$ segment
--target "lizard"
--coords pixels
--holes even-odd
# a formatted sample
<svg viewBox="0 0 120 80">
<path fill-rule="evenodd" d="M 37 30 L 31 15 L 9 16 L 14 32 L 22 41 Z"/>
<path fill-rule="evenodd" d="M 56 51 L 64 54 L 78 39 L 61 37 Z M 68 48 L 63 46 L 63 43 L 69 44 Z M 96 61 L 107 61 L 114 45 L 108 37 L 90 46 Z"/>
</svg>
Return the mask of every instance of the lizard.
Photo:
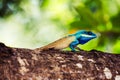
<svg viewBox="0 0 120 80">
<path fill-rule="evenodd" d="M 39 52 L 44 50 L 48 50 L 52 49 L 59 50 L 69 47 L 70 47 L 72 51 L 77 51 L 74 49 L 79 49 L 80 50 L 77 46 L 77 45 L 82 44 L 84 44 L 93 39 L 97 37 L 98 36 L 94 33 L 90 31 L 82 30 L 80 30 L 75 33 L 76 34 L 71 34 L 69 35 L 59 39 L 45 46 L 38 48 L 34 49 L 35 52 Z"/>
</svg>

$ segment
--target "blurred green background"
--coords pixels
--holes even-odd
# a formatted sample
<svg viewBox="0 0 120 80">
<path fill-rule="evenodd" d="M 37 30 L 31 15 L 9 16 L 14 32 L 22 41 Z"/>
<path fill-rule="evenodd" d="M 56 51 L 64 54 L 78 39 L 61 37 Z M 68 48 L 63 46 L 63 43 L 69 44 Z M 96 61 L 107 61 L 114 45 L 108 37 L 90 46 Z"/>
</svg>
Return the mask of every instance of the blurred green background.
<svg viewBox="0 0 120 80">
<path fill-rule="evenodd" d="M 93 40 L 92 40 L 84 45 L 80 45 L 81 49 L 88 50 L 95 49 L 106 52 L 120 53 L 120 0 L 0 0 L 0 42 L 2 42 L 9 46 L 16 47 L 29 48 L 33 49 L 39 47 L 40 47 L 56 40 L 62 37 L 75 32 L 78 30 L 84 29 L 86 30 L 90 30 L 94 32 L 99 35 L 101 35 L 99 37 Z"/>
</svg>

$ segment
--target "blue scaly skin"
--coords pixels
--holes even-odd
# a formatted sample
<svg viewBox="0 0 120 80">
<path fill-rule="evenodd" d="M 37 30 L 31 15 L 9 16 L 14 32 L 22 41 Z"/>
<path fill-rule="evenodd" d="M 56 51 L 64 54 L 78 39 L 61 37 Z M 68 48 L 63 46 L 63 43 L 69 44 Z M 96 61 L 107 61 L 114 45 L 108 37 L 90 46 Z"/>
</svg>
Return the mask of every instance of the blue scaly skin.
<svg viewBox="0 0 120 80">
<path fill-rule="evenodd" d="M 92 39 L 96 38 L 97 37 L 95 33 L 94 35 L 94 33 L 90 31 L 81 30 L 79 31 L 74 34 L 70 35 L 71 36 L 75 36 L 77 38 L 72 42 L 71 43 L 69 46 L 73 52 L 74 50 L 75 52 L 75 47 L 79 44 L 84 44 L 91 40 Z"/>
<path fill-rule="evenodd" d="M 43 50 L 56 49 L 63 49 L 67 47 L 70 47 L 72 51 L 77 51 L 74 49 L 78 46 L 76 45 L 83 44 L 84 44 L 93 39 L 97 37 L 96 34 L 92 33 L 94 32 L 83 30 L 81 30 L 79 31 L 74 34 L 69 35 L 60 39 L 53 42 L 45 46 L 38 48 L 37 48 L 33 51 L 38 52 L 39 52 Z"/>
</svg>

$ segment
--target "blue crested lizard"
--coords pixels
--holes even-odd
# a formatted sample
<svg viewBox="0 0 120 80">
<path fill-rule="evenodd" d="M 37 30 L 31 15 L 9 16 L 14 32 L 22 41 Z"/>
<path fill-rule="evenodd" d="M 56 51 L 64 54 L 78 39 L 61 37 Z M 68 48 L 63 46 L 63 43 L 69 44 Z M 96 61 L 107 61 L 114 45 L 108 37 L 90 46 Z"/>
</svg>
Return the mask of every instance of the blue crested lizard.
<svg viewBox="0 0 120 80">
<path fill-rule="evenodd" d="M 74 34 L 72 34 L 57 40 L 45 46 L 38 48 L 35 49 L 35 52 L 39 52 L 43 50 L 57 49 L 60 50 L 58 49 L 63 49 L 67 47 L 70 47 L 72 51 L 76 51 L 75 48 L 79 48 L 76 46 L 79 44 L 84 44 L 91 40 L 92 39 L 96 38 L 97 37 L 96 34 L 90 31 L 82 30 L 79 31 Z"/>
</svg>

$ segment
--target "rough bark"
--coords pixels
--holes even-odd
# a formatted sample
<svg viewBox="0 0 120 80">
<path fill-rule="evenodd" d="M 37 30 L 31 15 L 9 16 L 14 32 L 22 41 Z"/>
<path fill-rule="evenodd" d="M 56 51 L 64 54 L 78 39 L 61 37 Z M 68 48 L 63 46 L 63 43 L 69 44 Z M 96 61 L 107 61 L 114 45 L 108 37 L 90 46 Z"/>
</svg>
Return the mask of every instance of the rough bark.
<svg viewBox="0 0 120 80">
<path fill-rule="evenodd" d="M 55 80 L 78 80 L 120 80 L 120 55 L 118 55 L 102 52 L 94 50 L 88 51 L 76 51 L 78 52 L 63 51 L 53 50 L 43 51 L 39 53 L 35 53 L 33 50 L 21 48 L 13 48 L 5 46 L 3 43 L 0 43 L 0 80 L 52 80 L 50 79 Z"/>
</svg>

